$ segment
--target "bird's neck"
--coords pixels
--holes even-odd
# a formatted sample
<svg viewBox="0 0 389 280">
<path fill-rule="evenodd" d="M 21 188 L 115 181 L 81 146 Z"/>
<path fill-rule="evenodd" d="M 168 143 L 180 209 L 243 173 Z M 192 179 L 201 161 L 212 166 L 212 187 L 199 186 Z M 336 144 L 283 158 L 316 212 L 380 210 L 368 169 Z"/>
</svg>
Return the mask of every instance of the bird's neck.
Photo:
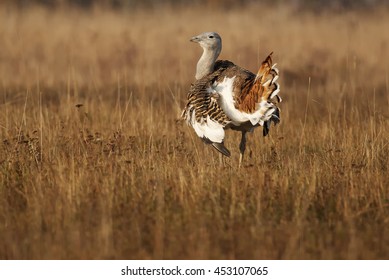
<svg viewBox="0 0 389 280">
<path fill-rule="evenodd" d="M 203 53 L 197 64 L 196 74 L 195 78 L 198 80 L 207 75 L 213 72 L 215 62 L 218 57 L 220 53 L 220 48 L 216 49 L 204 49 Z"/>
</svg>

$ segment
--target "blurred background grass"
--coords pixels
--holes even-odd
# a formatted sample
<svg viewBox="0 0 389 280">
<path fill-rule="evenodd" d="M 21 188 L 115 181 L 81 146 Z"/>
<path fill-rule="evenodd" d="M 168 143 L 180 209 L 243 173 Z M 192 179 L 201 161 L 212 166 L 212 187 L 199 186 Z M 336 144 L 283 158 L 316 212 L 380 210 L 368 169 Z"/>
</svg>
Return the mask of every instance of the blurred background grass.
<svg viewBox="0 0 389 280">
<path fill-rule="evenodd" d="M 2 1 L 0 8 L 0 139 L 0 259 L 153 259 L 388 259 L 389 176 L 387 171 L 389 146 L 389 85 L 388 78 L 389 10 L 384 1 L 196 1 L 188 6 L 184 1 Z M 194 35 L 210 30 L 219 32 L 223 39 L 222 59 L 228 59 L 254 72 L 271 50 L 281 71 L 282 123 L 263 139 L 259 130 L 250 135 L 244 168 L 237 170 L 239 134 L 228 131 L 226 144 L 234 155 L 220 164 L 218 155 L 210 146 L 205 146 L 179 118 L 201 49 L 188 41 Z"/>
</svg>

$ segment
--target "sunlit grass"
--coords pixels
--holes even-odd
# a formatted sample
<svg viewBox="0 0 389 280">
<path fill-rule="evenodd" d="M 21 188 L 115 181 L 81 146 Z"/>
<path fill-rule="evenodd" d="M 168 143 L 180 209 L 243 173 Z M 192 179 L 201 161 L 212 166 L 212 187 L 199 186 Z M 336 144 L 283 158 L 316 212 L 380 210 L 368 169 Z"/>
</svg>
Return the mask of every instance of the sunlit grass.
<svg viewBox="0 0 389 280">
<path fill-rule="evenodd" d="M 204 11 L 199 9 L 165 9 L 147 12 L 122 13 L 98 10 L 91 11 L 0 10 L 0 80 L 1 84 L 0 113 L 0 259 L 162 259 L 387 259 L 389 250 L 389 175 L 388 171 L 389 135 L 388 46 L 389 42 L 387 11 L 377 11 L 373 14 L 315 15 L 294 13 L 285 7 L 275 10 L 255 6 L 247 10 Z M 244 166 L 238 170 L 239 133 L 227 131 L 226 146 L 232 151 L 232 157 L 221 161 L 216 151 L 205 144 L 179 118 L 201 49 L 188 41 L 191 36 L 209 30 L 220 32 L 224 45 L 221 56 L 253 71 L 271 50 L 280 70 L 282 123 L 270 131 L 270 137 L 263 138 L 260 129 L 249 135 Z M 201 14 L 202 21 L 195 20 Z"/>
</svg>

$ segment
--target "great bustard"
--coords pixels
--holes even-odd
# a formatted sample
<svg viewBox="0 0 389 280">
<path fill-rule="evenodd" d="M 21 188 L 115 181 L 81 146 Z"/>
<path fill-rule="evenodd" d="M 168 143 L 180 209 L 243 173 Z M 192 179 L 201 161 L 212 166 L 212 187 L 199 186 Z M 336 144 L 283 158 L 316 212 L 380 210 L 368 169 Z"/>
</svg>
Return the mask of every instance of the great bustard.
<svg viewBox="0 0 389 280">
<path fill-rule="evenodd" d="M 276 104 L 282 101 L 278 95 L 280 88 L 277 82 L 279 71 L 272 63 L 271 54 L 263 61 L 256 75 L 249 71 L 238 66 L 227 60 L 216 60 L 221 52 L 222 44 L 221 36 L 214 32 L 208 32 L 192 37 L 190 41 L 199 43 L 203 49 L 203 53 L 197 64 L 196 79 L 189 90 L 187 104 L 182 113 L 183 118 L 192 126 L 196 133 L 206 143 L 210 144 L 225 156 L 230 156 L 230 151 L 224 146 L 225 129 L 230 128 L 241 132 L 239 167 L 241 166 L 246 146 L 246 133 L 258 126 L 263 126 L 263 137 L 268 134 L 271 122 L 277 124 L 280 120 L 280 111 Z"/>
</svg>

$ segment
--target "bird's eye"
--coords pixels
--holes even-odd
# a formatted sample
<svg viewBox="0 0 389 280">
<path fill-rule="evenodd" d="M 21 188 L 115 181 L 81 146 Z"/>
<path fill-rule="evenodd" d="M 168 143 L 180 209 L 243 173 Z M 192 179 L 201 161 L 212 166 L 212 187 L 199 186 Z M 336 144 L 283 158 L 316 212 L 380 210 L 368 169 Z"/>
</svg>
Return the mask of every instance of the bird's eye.
<svg viewBox="0 0 389 280">
<path fill-rule="evenodd" d="M 212 35 L 210 35 L 209 38 L 211 38 L 211 39 L 215 37 Z"/>
</svg>

